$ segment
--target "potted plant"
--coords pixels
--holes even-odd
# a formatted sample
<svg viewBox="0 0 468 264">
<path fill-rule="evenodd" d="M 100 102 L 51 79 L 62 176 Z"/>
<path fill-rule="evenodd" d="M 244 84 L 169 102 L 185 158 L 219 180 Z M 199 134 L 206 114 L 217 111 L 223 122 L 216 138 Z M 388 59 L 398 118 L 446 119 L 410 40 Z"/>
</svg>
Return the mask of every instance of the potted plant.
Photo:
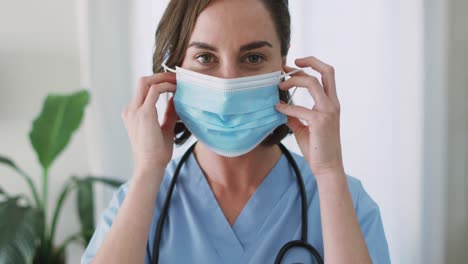
<svg viewBox="0 0 468 264">
<path fill-rule="evenodd" d="M 93 186 L 96 182 L 115 187 L 120 186 L 123 182 L 107 178 L 101 178 L 90 176 L 83 177 L 71 176 L 66 182 L 54 206 L 52 219 L 47 219 L 47 213 L 51 208 L 48 198 L 49 169 L 56 158 L 66 147 L 72 135 L 79 127 L 89 100 L 89 94 L 85 89 L 74 93 L 65 95 L 53 94 L 48 95 L 44 102 L 42 110 L 38 117 L 33 121 L 29 136 L 30 142 L 36 153 L 42 169 L 42 191 L 41 196 L 33 181 L 32 177 L 19 167 L 8 157 L 0 154 L 0 163 L 12 169 L 25 180 L 32 194 L 33 200 L 23 194 L 12 195 L 0 186 L 0 263 L 64 263 L 65 255 L 65 248 L 73 241 L 81 242 L 85 247 L 89 242 L 95 229 L 94 216 L 94 205 Z M 76 192 L 77 198 L 77 212 L 81 226 L 76 233 L 72 234 L 60 244 L 56 244 L 54 239 L 58 221 L 64 201 L 72 192 Z"/>
</svg>

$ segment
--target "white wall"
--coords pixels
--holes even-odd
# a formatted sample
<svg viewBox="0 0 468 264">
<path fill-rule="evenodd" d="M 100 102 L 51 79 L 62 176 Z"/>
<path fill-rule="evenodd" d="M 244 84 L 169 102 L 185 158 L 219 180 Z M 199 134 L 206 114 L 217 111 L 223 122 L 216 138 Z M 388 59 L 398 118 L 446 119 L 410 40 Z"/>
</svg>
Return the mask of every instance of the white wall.
<svg viewBox="0 0 468 264">
<path fill-rule="evenodd" d="M 31 127 L 31 122 L 40 112 L 44 97 L 50 92 L 66 93 L 80 89 L 79 58 L 77 40 L 75 8 L 69 1 L 51 0 L 43 1 L 0 1 L 0 153 L 10 157 L 27 172 L 32 175 L 40 193 L 43 188 L 39 185 L 41 172 L 40 167 L 29 141 L 28 133 Z M 83 175 L 89 172 L 89 167 L 86 155 L 86 144 L 84 130 L 80 129 L 73 137 L 68 147 L 55 162 L 50 170 L 49 197 L 49 207 L 54 206 L 59 192 L 65 180 L 72 174 Z M 58 226 L 56 241 L 61 242 L 66 236 L 79 231 L 79 224 L 75 212 L 75 198 L 73 194 L 65 203 Z M 0 185 L 10 193 L 26 193 L 31 198 L 28 187 L 20 177 L 10 170 L 0 165 Z M 68 252 L 69 263 L 78 263 L 80 253 L 80 246 L 72 246 Z M 52 211 L 48 214 L 50 221 Z"/>
<path fill-rule="evenodd" d="M 96 174 L 112 177 L 123 180 L 130 179 L 132 171 L 132 162 L 130 146 L 125 128 L 121 118 L 121 113 L 132 97 L 131 67 L 130 62 L 129 14 L 132 7 L 128 1 L 104 0 L 99 1 L 83 0 L 76 0 L 77 23 L 79 46 L 81 77 L 81 85 L 89 88 L 94 102 L 89 109 L 90 115 L 85 125 L 88 147 L 87 153 L 92 171 Z M 97 206 L 96 207 L 97 217 L 110 200 L 113 190 L 108 188 L 104 189 L 98 186 Z"/>
</svg>

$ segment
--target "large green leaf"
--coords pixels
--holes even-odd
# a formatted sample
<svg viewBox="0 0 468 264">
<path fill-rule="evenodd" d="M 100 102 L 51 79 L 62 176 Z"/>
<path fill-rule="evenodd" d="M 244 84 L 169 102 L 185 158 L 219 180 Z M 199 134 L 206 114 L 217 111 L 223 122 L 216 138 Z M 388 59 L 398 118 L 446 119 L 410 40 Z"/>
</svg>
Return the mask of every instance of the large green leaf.
<svg viewBox="0 0 468 264">
<path fill-rule="evenodd" d="M 102 183 L 111 187 L 115 187 L 114 188 L 121 186 L 124 182 L 120 180 L 117 180 L 109 178 L 97 177 L 89 176 L 85 178 L 85 179 L 92 182 L 97 182 Z"/>
<path fill-rule="evenodd" d="M 7 200 L 9 197 L 9 195 L 5 192 L 1 186 L 0 187 L 0 201 L 2 201 L 2 199 L 4 196 Z"/>
<path fill-rule="evenodd" d="M 79 237 L 76 234 L 72 236 L 60 246 L 61 250 L 64 250 L 68 243 L 72 241 L 82 241 L 85 247 L 89 243 L 95 228 L 94 217 L 94 204 L 93 185 L 97 182 L 113 187 L 118 187 L 124 183 L 121 181 L 108 178 L 89 176 L 81 179 L 75 176 L 72 176 L 70 181 L 66 183 L 60 195 L 55 208 L 53 218 L 50 237 L 53 241 L 54 239 L 57 221 L 63 204 L 69 193 L 76 188 L 77 190 L 77 209 L 81 226 Z"/>
<path fill-rule="evenodd" d="M 81 233 L 84 240 L 88 243 L 91 239 L 95 227 L 94 222 L 94 204 L 93 185 L 91 181 L 87 180 L 78 180 L 77 185 L 77 196 L 78 210 L 81 226 Z"/>
<path fill-rule="evenodd" d="M 33 147 L 43 168 L 48 169 L 51 164 L 61 151 L 65 148 L 74 132 L 80 125 L 83 115 L 85 106 L 89 103 L 89 93 L 85 90 L 68 95 L 51 94 L 47 96 L 40 114 L 34 121 L 29 136 Z"/>
<path fill-rule="evenodd" d="M 52 243 L 54 242 L 55 236 L 56 227 L 58 220 L 63 204 L 67 197 L 70 191 L 74 188 L 77 181 L 76 179 L 72 177 L 69 181 L 65 182 L 64 188 L 62 190 L 57 201 L 56 207 L 55 207 L 52 220 L 50 237 Z"/>
<path fill-rule="evenodd" d="M 94 218 L 94 202 L 93 187 L 94 183 L 101 183 L 107 185 L 111 187 L 118 187 L 124 183 L 121 181 L 108 178 L 88 176 L 82 179 L 79 179 L 75 177 L 77 186 L 77 199 L 79 219 L 80 219 L 82 229 L 81 230 L 82 239 L 86 246 L 90 241 L 92 237 L 95 227 Z"/>
<path fill-rule="evenodd" d="M 41 223 L 41 214 L 39 210 L 29 207 L 23 207 L 18 205 L 18 197 L 15 197 L 0 203 L 0 263 L 31 263 L 35 253 L 35 250 L 39 242 L 39 230 Z"/>
<path fill-rule="evenodd" d="M 41 204 L 39 198 L 36 187 L 30 176 L 27 174 L 14 163 L 11 159 L 4 156 L 0 155 L 0 163 L 6 165 L 10 167 L 22 176 L 26 181 L 31 190 L 32 193 L 36 204 L 36 207 L 40 208 Z"/>
<path fill-rule="evenodd" d="M 15 163 L 10 159 L 4 156 L 0 155 L 0 163 L 6 164 L 7 165 L 13 168 L 13 169 L 17 169 L 17 167 Z"/>
</svg>

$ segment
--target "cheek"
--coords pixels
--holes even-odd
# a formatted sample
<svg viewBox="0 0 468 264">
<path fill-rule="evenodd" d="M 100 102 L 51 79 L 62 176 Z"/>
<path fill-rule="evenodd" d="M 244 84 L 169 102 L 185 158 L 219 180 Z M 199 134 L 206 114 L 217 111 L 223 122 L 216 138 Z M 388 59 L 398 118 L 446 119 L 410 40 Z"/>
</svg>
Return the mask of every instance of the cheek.
<svg viewBox="0 0 468 264">
<path fill-rule="evenodd" d="M 279 52 L 278 53 L 278 54 L 273 57 L 270 62 L 269 65 L 270 66 L 272 71 L 276 71 L 280 70 L 282 71 L 286 61 L 286 58 L 281 56 Z"/>
</svg>

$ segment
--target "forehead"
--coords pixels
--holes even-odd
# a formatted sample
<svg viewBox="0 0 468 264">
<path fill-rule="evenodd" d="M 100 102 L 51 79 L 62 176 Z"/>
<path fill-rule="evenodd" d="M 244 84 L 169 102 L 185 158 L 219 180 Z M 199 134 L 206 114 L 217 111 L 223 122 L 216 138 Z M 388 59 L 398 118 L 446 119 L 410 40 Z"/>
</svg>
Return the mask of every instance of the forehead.
<svg viewBox="0 0 468 264">
<path fill-rule="evenodd" d="M 241 45 L 254 41 L 265 40 L 271 43 L 280 43 L 271 17 L 268 11 L 260 0 L 212 0 L 204 10 L 200 14 L 197 20 L 191 36 L 190 41 L 197 41 L 206 42 L 213 45 L 231 45 L 237 48 Z"/>
</svg>

